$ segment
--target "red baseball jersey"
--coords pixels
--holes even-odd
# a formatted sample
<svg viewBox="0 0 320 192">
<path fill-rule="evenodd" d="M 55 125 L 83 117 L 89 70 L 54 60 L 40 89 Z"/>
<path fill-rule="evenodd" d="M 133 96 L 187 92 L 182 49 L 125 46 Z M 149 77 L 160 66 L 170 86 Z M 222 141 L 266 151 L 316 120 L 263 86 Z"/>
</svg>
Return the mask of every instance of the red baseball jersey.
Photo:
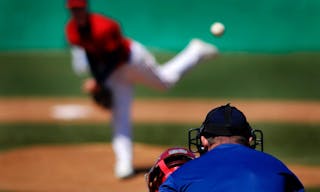
<svg viewBox="0 0 320 192">
<path fill-rule="evenodd" d="M 128 60 L 130 53 L 130 46 L 131 40 L 123 36 L 119 24 L 115 21 L 102 15 L 94 13 L 89 14 L 89 29 L 90 35 L 85 37 L 81 34 L 73 18 L 67 24 L 66 29 L 66 33 L 67 39 L 70 44 L 80 46 L 84 48 L 87 54 L 93 74 L 97 79 L 102 80 L 106 78 L 115 68 L 124 63 Z"/>
<path fill-rule="evenodd" d="M 130 45 L 131 41 L 123 36 L 119 24 L 115 21 L 107 17 L 97 14 L 93 13 L 89 15 L 90 31 L 90 37 L 82 37 L 77 27 L 76 22 L 72 19 L 69 21 L 66 27 L 66 33 L 67 39 L 70 44 L 80 46 L 84 48 L 89 56 L 89 60 L 94 60 L 89 64 L 94 65 L 98 64 L 118 66 L 127 61 L 129 57 L 130 49 Z"/>
</svg>

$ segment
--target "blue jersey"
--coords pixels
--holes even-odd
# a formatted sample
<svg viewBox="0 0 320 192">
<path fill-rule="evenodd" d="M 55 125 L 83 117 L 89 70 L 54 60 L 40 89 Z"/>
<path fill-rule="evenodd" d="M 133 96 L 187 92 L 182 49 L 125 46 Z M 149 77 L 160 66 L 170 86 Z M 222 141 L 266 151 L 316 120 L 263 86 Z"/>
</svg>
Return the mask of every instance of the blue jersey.
<svg viewBox="0 0 320 192">
<path fill-rule="evenodd" d="M 264 192 L 291 192 L 296 191 L 303 192 L 304 188 L 302 184 L 299 180 L 281 161 L 270 155 L 250 148 L 239 144 L 224 144 L 217 147 L 198 158 L 188 162 L 182 166 L 176 171 L 170 175 L 166 181 L 160 186 L 160 192 L 170 191 L 183 192 L 209 192 Z"/>
</svg>

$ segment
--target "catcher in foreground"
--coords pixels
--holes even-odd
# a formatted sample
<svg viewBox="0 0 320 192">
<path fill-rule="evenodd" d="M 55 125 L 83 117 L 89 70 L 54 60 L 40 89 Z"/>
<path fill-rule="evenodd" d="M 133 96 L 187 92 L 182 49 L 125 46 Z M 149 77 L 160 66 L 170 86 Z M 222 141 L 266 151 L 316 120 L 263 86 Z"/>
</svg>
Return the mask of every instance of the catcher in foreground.
<svg viewBox="0 0 320 192">
<path fill-rule="evenodd" d="M 192 152 L 185 148 L 179 147 L 174 147 L 168 149 L 161 154 L 153 166 L 150 170 L 145 176 L 146 181 L 148 186 L 149 192 L 158 192 L 160 186 L 168 177 L 168 176 L 176 170 L 185 163 L 196 158 L 194 154 Z"/>
</svg>

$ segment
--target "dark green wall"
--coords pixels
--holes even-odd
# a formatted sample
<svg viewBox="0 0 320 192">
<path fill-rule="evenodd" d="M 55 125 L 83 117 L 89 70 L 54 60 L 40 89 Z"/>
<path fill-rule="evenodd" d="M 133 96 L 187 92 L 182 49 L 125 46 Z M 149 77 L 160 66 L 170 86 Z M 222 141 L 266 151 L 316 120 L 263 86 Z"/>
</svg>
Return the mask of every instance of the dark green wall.
<svg viewBox="0 0 320 192">
<path fill-rule="evenodd" d="M 289 51 L 320 51 L 320 24 L 320 0 L 266 0 L 262 1 L 252 0 L 136 0 L 91 0 L 91 9 L 111 16 L 120 21 L 125 34 L 140 41 L 150 47 L 172 50 L 181 49 L 193 37 L 199 37 L 216 44 L 224 51 L 276 52 Z M 64 26 L 68 17 L 68 13 L 64 6 L 64 0 L 0 0 L 0 50 L 41 49 L 59 49 L 67 47 L 64 37 Z M 225 35 L 221 38 L 213 38 L 209 32 L 209 26 L 214 21 L 220 21 L 224 23 L 227 29 Z"/>
<path fill-rule="evenodd" d="M 66 13 L 63 7 L 64 3 L 58 0 L 0 0 L 0 49 L 25 49 L 60 48 L 65 46 L 63 31 L 64 24 L 66 20 Z"/>
</svg>

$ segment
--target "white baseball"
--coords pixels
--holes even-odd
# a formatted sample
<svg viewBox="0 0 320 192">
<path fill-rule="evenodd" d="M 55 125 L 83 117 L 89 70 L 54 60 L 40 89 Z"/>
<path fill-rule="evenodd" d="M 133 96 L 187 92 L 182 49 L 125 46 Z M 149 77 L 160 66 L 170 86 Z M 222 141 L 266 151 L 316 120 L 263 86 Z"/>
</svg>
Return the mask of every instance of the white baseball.
<svg viewBox="0 0 320 192">
<path fill-rule="evenodd" d="M 212 24 L 210 28 L 211 33 L 216 36 L 220 36 L 223 35 L 224 31 L 225 31 L 225 27 L 222 23 L 218 22 L 216 22 Z"/>
</svg>

